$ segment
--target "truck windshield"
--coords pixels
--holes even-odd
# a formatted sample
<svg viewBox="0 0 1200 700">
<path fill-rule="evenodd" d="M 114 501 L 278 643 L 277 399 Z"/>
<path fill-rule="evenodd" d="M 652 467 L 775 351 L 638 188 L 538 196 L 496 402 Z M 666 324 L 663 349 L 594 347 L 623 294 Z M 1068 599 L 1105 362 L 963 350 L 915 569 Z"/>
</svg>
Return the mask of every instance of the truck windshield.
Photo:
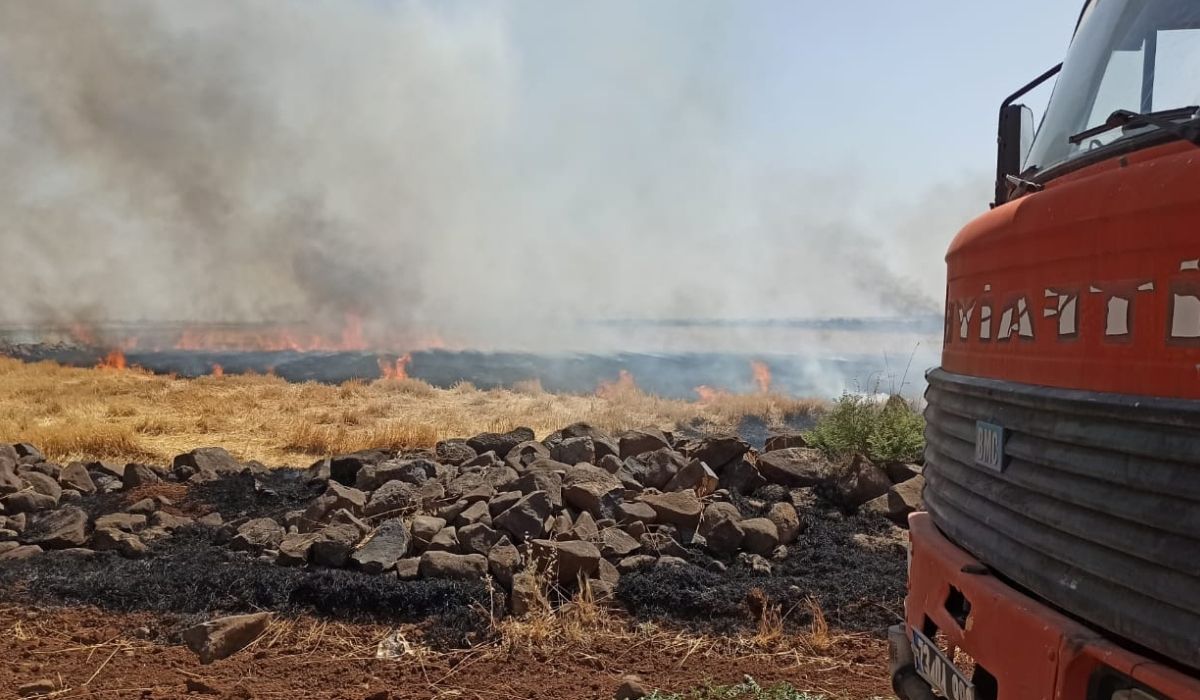
<svg viewBox="0 0 1200 700">
<path fill-rule="evenodd" d="M 1071 144 L 1070 137 L 1103 124 L 1116 109 L 1145 114 L 1200 104 L 1200 3 L 1193 0 L 1094 0 L 1086 7 L 1039 130 L 1024 165 L 1028 175 L 1132 137 L 1160 129 L 1144 122 L 1121 129 L 1113 129 Z M 1176 118 L 1187 118 L 1182 109 Z"/>
</svg>

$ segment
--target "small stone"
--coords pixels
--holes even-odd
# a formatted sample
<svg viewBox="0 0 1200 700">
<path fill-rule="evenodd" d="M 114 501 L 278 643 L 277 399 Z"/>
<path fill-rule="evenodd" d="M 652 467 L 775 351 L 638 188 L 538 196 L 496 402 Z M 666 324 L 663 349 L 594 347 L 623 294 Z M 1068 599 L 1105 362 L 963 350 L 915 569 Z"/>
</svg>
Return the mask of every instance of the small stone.
<svg viewBox="0 0 1200 700">
<path fill-rule="evenodd" d="M 614 696 L 614 700 L 637 700 L 649 696 L 650 692 L 646 687 L 640 677 L 635 675 L 627 675 L 622 677 L 622 681 Z"/>
<path fill-rule="evenodd" d="M 665 487 L 665 491 L 681 491 L 687 489 L 693 490 L 697 496 L 702 498 L 711 494 L 717 489 L 718 477 L 709 466 L 699 459 L 693 459 L 684 467 L 678 471 Z"/>
<path fill-rule="evenodd" d="M 172 462 L 172 471 L 181 476 L 186 473 L 189 477 L 197 472 L 208 472 L 220 475 L 230 473 L 238 473 L 245 467 L 224 449 L 219 447 L 208 447 L 193 450 L 187 453 L 177 455 Z"/>
<path fill-rule="evenodd" d="M 763 452 L 765 453 L 790 448 L 806 448 L 810 446 L 803 434 L 798 432 L 788 432 L 769 436 L 765 442 Z"/>
<path fill-rule="evenodd" d="M 403 581 L 414 580 L 419 577 L 419 571 L 420 557 L 408 557 L 398 561 L 395 568 L 398 579 Z"/>
<path fill-rule="evenodd" d="M 228 657 L 255 641 L 267 628 L 271 621 L 272 613 L 263 613 L 225 617 L 197 625 L 183 632 L 182 639 L 189 649 L 198 655 L 201 663 L 206 664 Z"/>
<path fill-rule="evenodd" d="M 16 561 L 26 559 L 43 553 L 43 549 L 39 546 L 35 545 L 24 545 L 9 550 L 9 551 L 0 553 L 0 562 L 5 561 Z"/>
<path fill-rule="evenodd" d="M 574 539 L 587 540 L 591 540 L 597 537 L 599 530 L 595 520 L 591 513 L 584 511 L 576 519 L 571 528 Z"/>
<path fill-rule="evenodd" d="M 542 469 L 536 469 L 528 472 L 519 478 L 514 485 L 514 488 L 523 494 L 531 494 L 537 491 L 541 491 L 546 493 L 552 508 L 556 510 L 562 508 L 563 504 L 562 488 L 563 484 L 562 476 L 556 472 Z"/>
<path fill-rule="evenodd" d="M 476 452 L 466 444 L 465 440 L 449 440 L 436 443 L 434 450 L 437 459 L 440 463 L 454 466 L 458 466 L 476 457 Z"/>
<path fill-rule="evenodd" d="M 41 472 L 26 469 L 20 473 L 20 477 L 26 482 L 26 484 L 36 492 L 53 498 L 56 504 L 59 500 L 62 492 L 62 488 L 55 479 Z"/>
<path fill-rule="evenodd" d="M 137 514 L 141 514 L 147 516 L 158 510 L 158 504 L 155 500 L 147 498 L 139 501 L 133 504 L 126 509 L 126 513 Z"/>
<path fill-rule="evenodd" d="M 617 568 L 620 573 L 627 573 L 651 566 L 655 565 L 658 559 L 656 556 L 644 554 L 630 556 L 620 560 L 617 564 Z"/>
<path fill-rule="evenodd" d="M 756 466 L 747 459 L 743 458 L 732 461 L 723 468 L 718 479 L 718 489 L 724 490 L 730 493 L 745 494 L 753 493 L 768 482 L 765 479 Z"/>
<path fill-rule="evenodd" d="M 507 455 L 513 448 L 522 443 L 535 440 L 535 436 L 532 429 L 521 427 L 505 433 L 482 433 L 467 440 L 466 444 L 480 454 L 491 451 L 498 455 Z"/>
<path fill-rule="evenodd" d="M 618 506 L 616 510 L 617 519 L 619 523 L 626 523 L 635 521 L 639 521 L 648 524 L 653 524 L 657 517 L 656 511 L 649 504 L 641 502 L 633 502 L 631 503 L 623 503 Z"/>
<path fill-rule="evenodd" d="M 24 698 L 49 695 L 58 690 L 59 686 L 54 680 L 46 679 L 36 681 L 24 684 L 17 688 L 17 692 L 20 697 Z"/>
<path fill-rule="evenodd" d="M 772 575 L 772 567 L 769 561 L 760 555 L 747 552 L 742 552 L 738 557 L 738 562 L 744 567 L 749 569 L 756 574 L 768 576 Z"/>
<path fill-rule="evenodd" d="M 520 472 L 524 472 L 529 465 L 539 460 L 551 458 L 551 451 L 542 443 L 530 440 L 521 443 L 515 446 L 506 454 L 505 463 Z"/>
<path fill-rule="evenodd" d="M 516 503 L 524 495 L 519 491 L 509 491 L 498 494 L 492 498 L 488 505 L 489 512 L 493 518 L 506 510 Z"/>
<path fill-rule="evenodd" d="M 609 527 L 599 533 L 599 546 L 602 556 L 620 558 L 631 554 L 640 548 L 640 542 L 629 534 L 615 527 Z"/>
</svg>

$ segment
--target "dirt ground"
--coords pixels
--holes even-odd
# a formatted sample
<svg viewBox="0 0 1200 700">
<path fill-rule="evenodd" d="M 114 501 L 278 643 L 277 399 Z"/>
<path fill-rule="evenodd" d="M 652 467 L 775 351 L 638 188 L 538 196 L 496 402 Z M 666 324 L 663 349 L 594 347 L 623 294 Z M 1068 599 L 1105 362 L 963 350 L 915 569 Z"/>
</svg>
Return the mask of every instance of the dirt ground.
<svg viewBox="0 0 1200 700">
<path fill-rule="evenodd" d="M 639 634 L 591 638 L 582 644 L 551 635 L 540 638 L 536 630 L 509 630 L 492 641 L 463 651 L 435 652 L 421 646 L 419 630 L 330 623 L 308 618 L 277 620 L 262 638 L 233 657 L 204 666 L 183 646 L 169 642 L 175 619 L 143 613 L 117 614 L 90 608 L 38 608 L 3 606 L 0 617 L 0 697 L 15 697 L 21 685 L 41 680 L 54 683 L 53 698 L 327 698 L 373 700 L 409 698 L 520 699 L 612 698 L 623 674 L 638 673 L 652 688 L 679 693 L 708 683 L 739 683 L 747 673 L 762 684 L 787 681 L 796 687 L 834 699 L 891 696 L 886 677 L 886 643 L 868 635 L 837 636 L 821 652 L 799 637 L 754 642 L 711 639 L 656 627 Z M 376 659 L 378 642 L 396 631 L 415 640 L 409 653 L 393 659 Z"/>
</svg>

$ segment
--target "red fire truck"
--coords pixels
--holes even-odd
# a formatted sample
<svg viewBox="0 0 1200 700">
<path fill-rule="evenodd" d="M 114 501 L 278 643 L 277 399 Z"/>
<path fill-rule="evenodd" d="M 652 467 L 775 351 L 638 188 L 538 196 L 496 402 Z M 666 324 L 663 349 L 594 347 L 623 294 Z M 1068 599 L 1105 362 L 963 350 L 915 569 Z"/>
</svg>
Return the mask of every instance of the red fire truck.
<svg viewBox="0 0 1200 700">
<path fill-rule="evenodd" d="M 1118 700 L 1200 697 L 1200 0 L 1092 0 L 1084 6 L 1065 60 L 1002 102 L 995 204 L 961 231 L 948 248 L 945 333 L 941 366 L 928 374 L 925 509 L 911 517 L 911 553 L 904 625 L 891 629 L 893 684 L 900 698 Z M 1051 77 L 1055 85 L 1036 134 L 1030 111 L 1016 102 Z"/>
</svg>

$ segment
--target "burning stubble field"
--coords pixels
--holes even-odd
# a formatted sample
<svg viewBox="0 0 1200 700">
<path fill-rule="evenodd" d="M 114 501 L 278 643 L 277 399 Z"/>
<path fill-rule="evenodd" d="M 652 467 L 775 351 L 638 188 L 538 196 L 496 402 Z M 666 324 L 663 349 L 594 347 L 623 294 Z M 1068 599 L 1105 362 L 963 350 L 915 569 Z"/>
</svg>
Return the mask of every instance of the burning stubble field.
<svg viewBox="0 0 1200 700">
<path fill-rule="evenodd" d="M 0 652 L 0 690 L 25 697 L 147 697 L 542 698 L 689 697 L 866 698 L 888 694 L 883 629 L 899 618 L 904 584 L 903 516 L 919 505 L 920 466 L 878 457 L 835 456 L 807 446 L 797 427 L 818 424 L 844 407 L 765 394 L 713 396 L 703 403 L 660 399 L 639 391 L 632 379 L 606 386 L 594 396 L 548 394 L 531 385 L 515 390 L 440 389 L 401 378 L 330 385 L 292 384 L 267 375 L 180 379 L 127 369 L 82 369 L 4 359 L 0 364 Z M 873 415 L 911 409 L 892 401 Z"/>
</svg>

